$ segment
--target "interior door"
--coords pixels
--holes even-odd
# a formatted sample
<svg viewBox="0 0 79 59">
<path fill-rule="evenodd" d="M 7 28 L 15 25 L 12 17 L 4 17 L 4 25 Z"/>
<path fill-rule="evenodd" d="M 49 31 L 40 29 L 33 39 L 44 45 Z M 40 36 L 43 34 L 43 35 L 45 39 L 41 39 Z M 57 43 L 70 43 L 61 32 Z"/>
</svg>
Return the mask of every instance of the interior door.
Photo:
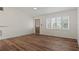
<svg viewBox="0 0 79 59">
<path fill-rule="evenodd" d="M 35 34 L 38 35 L 40 34 L 40 19 L 35 19 Z"/>
</svg>

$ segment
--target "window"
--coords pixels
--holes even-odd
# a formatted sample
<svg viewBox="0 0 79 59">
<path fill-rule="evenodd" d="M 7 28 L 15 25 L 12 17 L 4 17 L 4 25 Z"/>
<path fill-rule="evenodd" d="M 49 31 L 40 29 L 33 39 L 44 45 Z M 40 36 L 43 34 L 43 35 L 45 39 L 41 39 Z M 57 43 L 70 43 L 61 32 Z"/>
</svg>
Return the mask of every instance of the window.
<svg viewBox="0 0 79 59">
<path fill-rule="evenodd" d="M 56 17 L 56 22 L 57 20 L 56 24 L 57 22 L 57 29 L 61 29 L 61 17 Z"/>
<path fill-rule="evenodd" d="M 50 17 L 46 19 L 46 28 L 49 29 L 69 29 L 69 16 L 59 16 L 57 17 L 51 17 L 50 19 Z"/>
<path fill-rule="evenodd" d="M 62 18 L 62 22 L 61 23 L 62 29 L 69 29 L 69 16 L 63 16 Z"/>
<path fill-rule="evenodd" d="M 56 22 L 56 18 L 54 17 L 52 18 L 51 19 L 51 24 L 50 22 L 51 26 L 50 24 L 51 28 L 51 29 L 55 29 L 57 25 Z"/>
<path fill-rule="evenodd" d="M 52 28 L 50 26 L 51 22 L 51 19 L 50 18 L 46 18 L 46 28 L 48 29 Z"/>
</svg>

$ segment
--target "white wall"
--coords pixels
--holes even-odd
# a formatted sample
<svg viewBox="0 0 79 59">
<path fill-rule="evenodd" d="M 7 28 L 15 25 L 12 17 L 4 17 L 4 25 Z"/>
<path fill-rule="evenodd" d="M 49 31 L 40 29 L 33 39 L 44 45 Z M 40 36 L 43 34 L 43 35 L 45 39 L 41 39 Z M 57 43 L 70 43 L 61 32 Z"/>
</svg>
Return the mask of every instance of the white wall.
<svg viewBox="0 0 79 59">
<path fill-rule="evenodd" d="M 9 7 L 11 8 L 8 7 L 3 9 L 5 10 L 4 11 L 0 11 L 0 26 L 9 26 L 7 27 L 0 27 L 0 31 L 1 29 L 3 33 L 2 37 L 3 39 L 7 38 L 14 37 L 27 34 L 33 33 L 33 21 L 32 16 L 31 18 L 28 14 L 23 11 L 19 10 L 19 8 L 13 8 Z"/>
<path fill-rule="evenodd" d="M 77 24 L 78 26 L 77 27 L 77 32 L 78 30 L 77 35 L 78 47 L 79 45 L 79 8 L 77 8 L 77 12 L 78 18 L 77 16 L 78 19 Z"/>
<path fill-rule="evenodd" d="M 40 33 L 41 34 L 48 35 L 61 37 L 70 38 L 77 39 L 77 10 L 75 9 L 71 9 L 73 10 L 67 10 L 59 12 L 57 12 L 49 14 L 38 16 L 34 18 L 38 18 L 39 19 L 40 18 L 41 23 L 40 24 L 41 28 L 39 29 L 41 30 Z M 45 17 L 47 17 L 48 16 L 70 16 L 70 20 L 69 18 L 70 24 L 70 29 L 68 30 L 54 30 L 46 29 L 45 24 L 46 22 Z M 41 25 L 42 23 L 42 27 Z"/>
</svg>

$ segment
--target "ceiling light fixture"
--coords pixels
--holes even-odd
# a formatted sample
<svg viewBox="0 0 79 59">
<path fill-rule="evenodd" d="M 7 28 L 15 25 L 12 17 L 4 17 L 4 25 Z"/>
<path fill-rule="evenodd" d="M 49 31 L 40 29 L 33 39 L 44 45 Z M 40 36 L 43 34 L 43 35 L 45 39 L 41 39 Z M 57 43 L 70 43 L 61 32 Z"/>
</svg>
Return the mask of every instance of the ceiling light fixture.
<svg viewBox="0 0 79 59">
<path fill-rule="evenodd" d="M 35 10 L 37 10 L 37 8 L 32 8 Z"/>
</svg>

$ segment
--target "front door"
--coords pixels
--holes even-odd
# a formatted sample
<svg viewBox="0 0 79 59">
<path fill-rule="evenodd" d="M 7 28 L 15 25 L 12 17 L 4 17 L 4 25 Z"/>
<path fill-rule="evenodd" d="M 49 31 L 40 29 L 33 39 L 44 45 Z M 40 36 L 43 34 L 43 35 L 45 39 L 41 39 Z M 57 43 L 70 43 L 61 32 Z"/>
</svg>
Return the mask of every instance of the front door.
<svg viewBox="0 0 79 59">
<path fill-rule="evenodd" d="M 40 34 L 40 19 L 35 19 L 35 34 L 38 35 Z"/>
</svg>

